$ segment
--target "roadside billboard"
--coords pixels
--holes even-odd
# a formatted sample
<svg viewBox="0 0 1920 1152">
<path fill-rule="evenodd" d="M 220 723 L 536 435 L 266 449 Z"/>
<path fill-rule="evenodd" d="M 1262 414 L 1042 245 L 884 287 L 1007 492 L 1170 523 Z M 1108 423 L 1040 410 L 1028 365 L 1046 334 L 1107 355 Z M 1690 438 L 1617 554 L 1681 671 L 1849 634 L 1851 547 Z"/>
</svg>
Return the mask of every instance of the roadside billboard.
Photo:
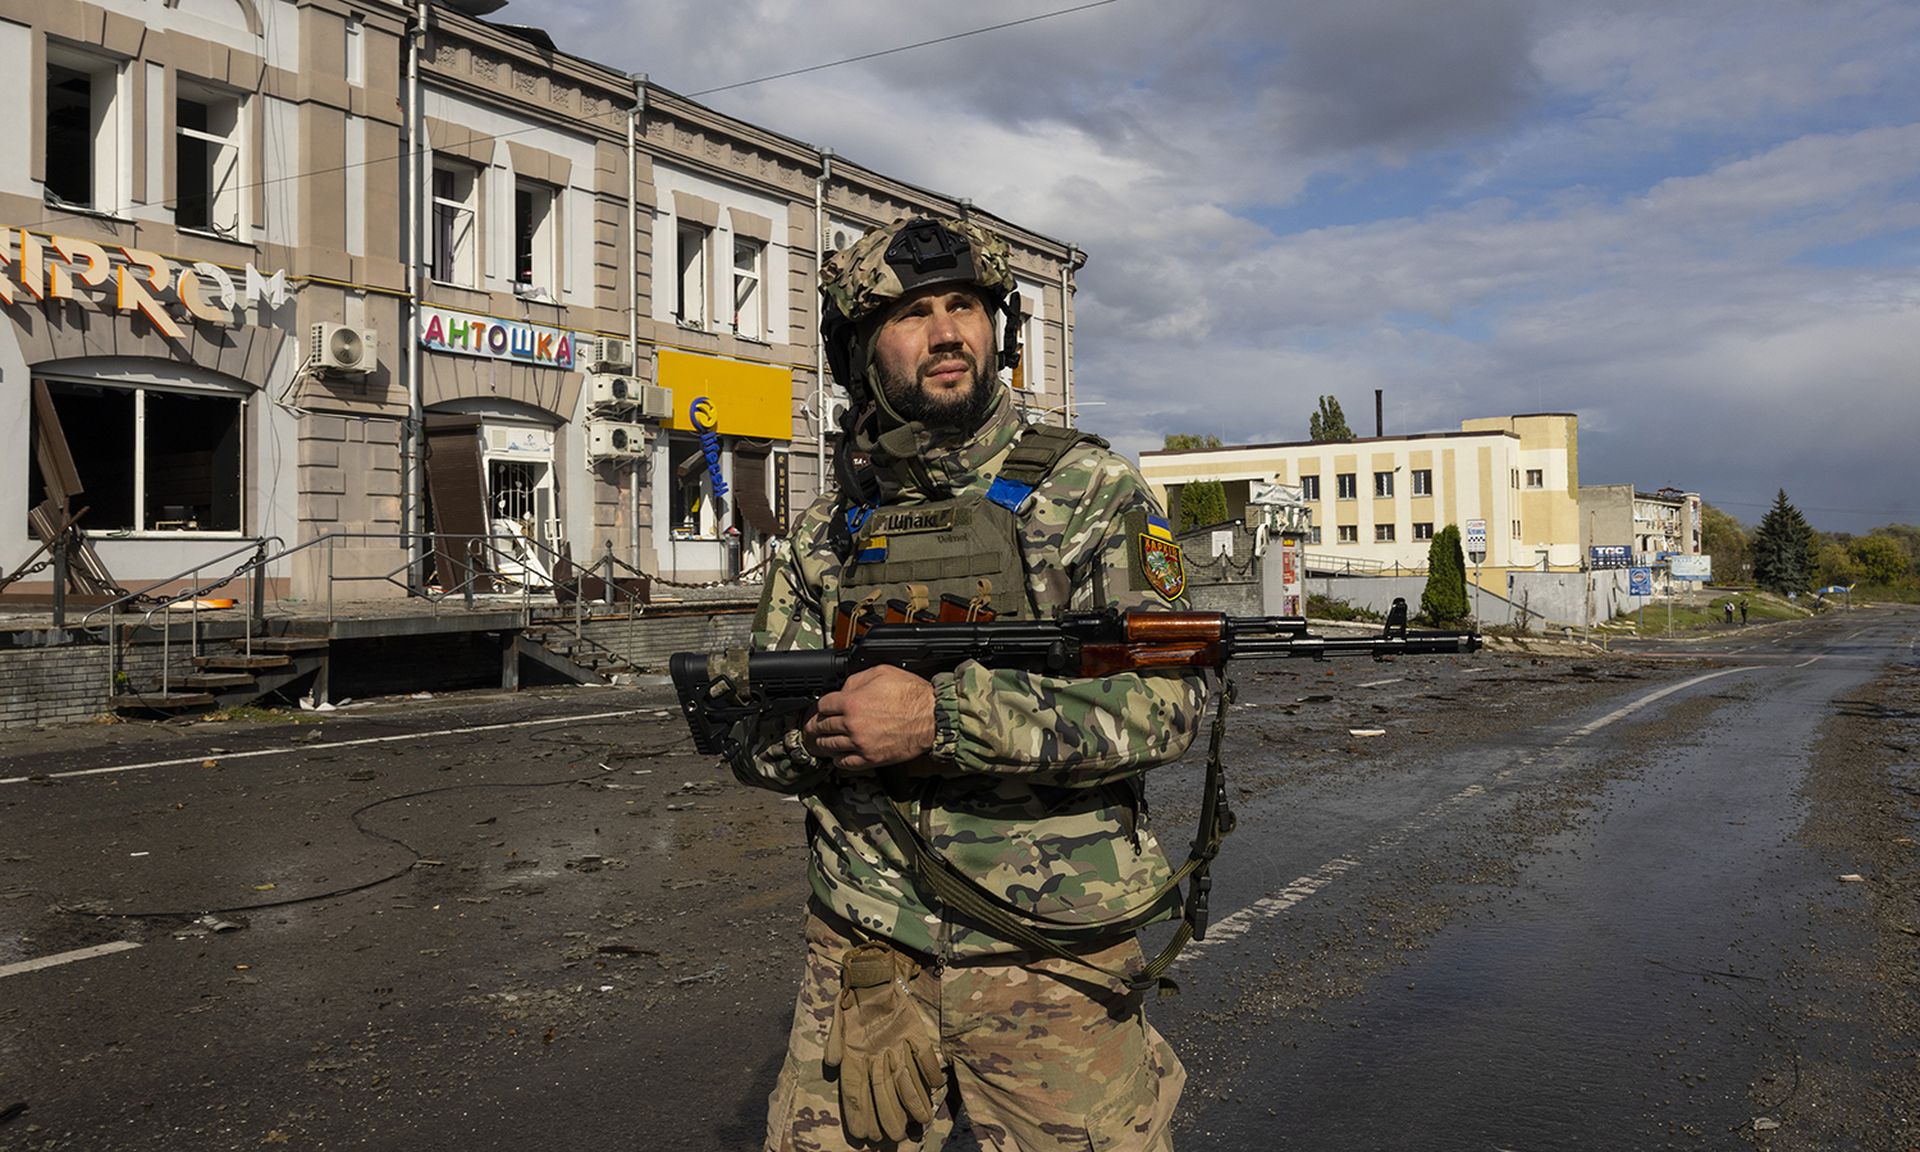
<svg viewBox="0 0 1920 1152">
<path fill-rule="evenodd" d="M 1696 555 L 1674 554 L 1669 559 L 1671 578 L 1681 580 L 1709 581 L 1712 577 L 1710 555 Z"/>
</svg>

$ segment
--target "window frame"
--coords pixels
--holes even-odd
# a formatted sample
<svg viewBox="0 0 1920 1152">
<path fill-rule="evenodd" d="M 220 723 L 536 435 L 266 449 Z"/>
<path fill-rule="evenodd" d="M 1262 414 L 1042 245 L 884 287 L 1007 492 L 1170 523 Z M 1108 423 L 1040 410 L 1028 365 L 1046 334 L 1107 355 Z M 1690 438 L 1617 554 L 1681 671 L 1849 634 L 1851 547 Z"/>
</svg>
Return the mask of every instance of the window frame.
<svg viewBox="0 0 1920 1152">
<path fill-rule="evenodd" d="M 1317 473 L 1308 475 L 1302 475 L 1299 479 L 1303 500 L 1312 500 L 1316 501 L 1321 498 L 1320 475 Z"/>
<path fill-rule="evenodd" d="M 480 241 L 480 200 L 484 171 L 478 166 L 436 153 L 433 157 L 429 177 L 429 209 L 428 278 L 436 284 L 473 289 L 481 288 Z M 448 195 L 441 194 L 439 177 L 443 175 L 450 177 L 453 186 Z M 466 220 L 466 240 L 461 240 L 457 226 L 462 215 Z M 459 195 L 462 180 L 465 184 L 465 196 Z M 447 252 L 442 250 L 443 237 L 448 247 Z M 448 222 L 443 236 L 443 218 Z"/>
<path fill-rule="evenodd" d="M 706 463 L 704 446 L 698 433 L 670 431 L 662 438 L 666 454 L 667 480 L 669 486 L 666 528 L 669 540 L 684 542 L 721 542 L 725 540 L 725 527 L 716 513 L 711 473 Z M 675 472 L 686 455 L 676 455 L 677 448 L 690 448 L 691 457 L 700 461 L 693 474 L 694 483 L 690 488 L 684 487 Z M 720 439 L 720 465 L 723 476 L 731 486 L 733 437 L 722 435 Z M 694 491 L 697 506 L 691 511 L 697 522 L 691 527 L 682 527 L 681 501 L 687 491 Z"/>
<path fill-rule="evenodd" d="M 1432 476 L 1432 469 L 1414 469 L 1411 473 L 1411 494 L 1416 497 L 1429 496 L 1433 495 Z"/>
<path fill-rule="evenodd" d="M 1412 525 L 1412 539 L 1416 542 L 1422 542 L 1431 541 L 1434 537 L 1434 525 L 1432 521 L 1422 522 L 1415 521 Z"/>
<path fill-rule="evenodd" d="M 1544 469 L 1535 468 L 1525 470 L 1524 478 L 1525 480 L 1524 487 L 1529 490 L 1544 489 Z"/>
<path fill-rule="evenodd" d="M 1374 497 L 1380 499 L 1391 499 L 1394 495 L 1394 471 L 1377 471 L 1373 472 L 1374 488 Z"/>
<path fill-rule="evenodd" d="M 732 259 L 730 276 L 731 294 L 729 299 L 732 331 L 736 337 L 762 343 L 768 342 L 768 315 L 766 283 L 767 253 L 768 243 L 735 233 L 732 239 Z M 743 282 L 751 282 L 752 295 L 743 311 L 741 295 Z M 750 254 L 750 267 L 743 269 L 740 262 L 743 251 Z M 751 316 L 751 324 L 743 327 L 741 320 L 743 313 Z"/>
<path fill-rule="evenodd" d="M 132 188 L 132 97 L 127 59 L 49 37 L 45 43 L 44 68 L 40 78 L 43 167 L 42 193 L 44 202 L 53 210 L 126 220 L 130 211 Z M 52 187 L 54 167 L 55 128 L 54 69 L 76 74 L 87 80 L 87 195 L 85 201 L 76 201 Z"/>
<path fill-rule="evenodd" d="M 1336 473 L 1336 500 L 1357 500 L 1357 473 L 1352 471 L 1347 473 Z"/>
<path fill-rule="evenodd" d="M 675 293 L 673 318 L 680 326 L 704 331 L 709 330 L 711 241 L 715 229 L 693 221 L 676 220 L 674 264 L 675 274 Z M 697 310 L 691 313 L 688 308 L 689 296 L 698 305 Z M 688 260 L 690 243 L 694 259 Z"/>
<path fill-rule="evenodd" d="M 1511 538 L 1517 540 L 1522 539 L 1522 521 L 1516 518 L 1511 521 Z"/>
<path fill-rule="evenodd" d="M 512 235 L 514 244 L 513 261 L 508 270 L 508 277 L 515 293 L 521 295 L 544 293 L 557 304 L 559 295 L 559 244 L 561 197 L 559 188 L 541 181 L 515 176 L 514 186 Z M 522 199 L 528 200 L 528 215 L 534 218 L 531 229 L 522 214 Z"/>
<path fill-rule="evenodd" d="M 127 394 L 132 403 L 132 458 L 129 470 L 131 526 L 95 526 L 95 536 L 122 539 L 246 539 L 250 512 L 248 499 L 251 395 L 236 389 L 166 385 L 137 381 L 107 380 L 37 373 L 32 378 L 47 385 L 50 390 L 60 386 L 96 388 L 104 392 Z M 233 406 L 235 467 L 234 528 L 151 528 L 148 513 L 150 480 L 149 471 L 147 404 L 151 395 L 157 395 L 230 402 Z M 74 429 L 63 420 L 63 428 L 71 437 Z M 31 501 L 32 484 L 28 485 L 25 498 Z"/>
<path fill-rule="evenodd" d="M 246 125 L 247 105 L 245 94 L 195 77 L 181 75 L 176 79 L 173 112 L 174 138 L 174 187 L 173 210 L 177 229 L 243 244 L 248 224 L 246 186 Z M 181 186 L 188 153 L 182 140 L 194 140 L 210 149 L 207 159 L 205 223 L 182 222 L 182 210 L 187 198 Z M 224 136 L 211 129 L 191 129 L 182 124 L 181 105 L 190 102 L 204 106 L 211 125 L 216 109 L 229 111 L 231 123 Z M 226 164 L 227 184 L 221 192 L 219 151 L 231 152 Z M 230 215 L 232 225 L 224 227 L 217 217 Z"/>
<path fill-rule="evenodd" d="M 1309 546 L 1320 546 L 1322 542 L 1322 529 L 1316 525 L 1309 527 L 1306 531 L 1306 535 L 1305 544 Z"/>
<path fill-rule="evenodd" d="M 1349 525 L 1336 525 L 1336 544 L 1355 544 L 1359 543 L 1357 523 Z"/>
<path fill-rule="evenodd" d="M 1376 523 L 1374 543 L 1396 543 L 1396 527 L 1394 523 L 1387 522 L 1385 523 Z"/>
</svg>

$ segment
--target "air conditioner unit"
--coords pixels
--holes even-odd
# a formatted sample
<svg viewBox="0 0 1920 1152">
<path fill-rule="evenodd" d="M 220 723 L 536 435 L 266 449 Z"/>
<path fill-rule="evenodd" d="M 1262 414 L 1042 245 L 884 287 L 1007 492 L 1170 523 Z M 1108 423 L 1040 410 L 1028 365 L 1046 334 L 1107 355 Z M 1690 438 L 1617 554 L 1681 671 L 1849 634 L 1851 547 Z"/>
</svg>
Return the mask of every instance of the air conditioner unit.
<svg viewBox="0 0 1920 1152">
<path fill-rule="evenodd" d="M 586 369 L 590 372 L 622 372 L 631 370 L 633 362 L 632 345 L 626 339 L 600 336 L 587 339 L 580 346 Z"/>
<path fill-rule="evenodd" d="M 587 384 L 589 403 L 593 408 L 625 408 L 640 402 L 641 382 L 632 377 L 610 374 L 593 374 L 588 377 Z"/>
<path fill-rule="evenodd" d="M 592 459 L 631 459 L 640 456 L 645 446 L 646 429 L 644 425 L 612 421 L 593 420 L 586 423 L 587 454 Z"/>
<path fill-rule="evenodd" d="M 673 394 L 671 389 L 663 386 L 647 384 L 641 386 L 638 402 L 639 408 L 639 416 L 644 419 L 667 420 L 673 415 Z"/>
<path fill-rule="evenodd" d="M 376 330 L 318 321 L 311 326 L 309 360 L 312 367 L 324 371 L 352 373 L 370 373 L 377 365 Z"/>
</svg>

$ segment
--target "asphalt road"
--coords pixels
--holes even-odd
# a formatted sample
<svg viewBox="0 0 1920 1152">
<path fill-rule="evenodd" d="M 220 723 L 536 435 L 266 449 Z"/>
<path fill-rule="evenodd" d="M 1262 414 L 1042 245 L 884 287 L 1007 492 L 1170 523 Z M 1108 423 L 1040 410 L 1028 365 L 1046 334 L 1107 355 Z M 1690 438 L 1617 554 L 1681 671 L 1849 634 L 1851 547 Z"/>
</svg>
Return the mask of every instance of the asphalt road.
<svg viewBox="0 0 1920 1152">
<path fill-rule="evenodd" d="M 1177 1128 L 1183 1149 L 1886 1148 L 1920 1145 L 1914 822 L 1920 814 L 1920 614 L 1876 610 L 1598 656 L 1503 651 L 1468 659 L 1247 666 L 1226 747 L 1241 822 L 1216 871 L 1213 930 L 1181 960 L 1182 996 L 1150 1007 L 1192 1072 Z M 804 856 L 798 804 L 738 787 L 690 749 L 665 690 L 642 688 L 375 702 L 303 721 L 94 725 L 0 738 L 0 1149 L 699 1149 L 756 1147 L 798 976 Z M 1186 842 L 1201 771 L 1197 756 L 1154 773 L 1153 817 L 1170 846 Z"/>
</svg>

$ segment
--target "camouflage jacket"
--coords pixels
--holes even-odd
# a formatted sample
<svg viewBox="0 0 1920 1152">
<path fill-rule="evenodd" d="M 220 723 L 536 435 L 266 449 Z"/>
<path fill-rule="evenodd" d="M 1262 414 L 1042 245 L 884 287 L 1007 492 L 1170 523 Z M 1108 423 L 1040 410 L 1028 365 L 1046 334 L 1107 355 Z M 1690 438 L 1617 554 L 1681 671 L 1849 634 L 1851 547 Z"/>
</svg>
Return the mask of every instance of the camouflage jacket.
<svg viewBox="0 0 1920 1152">
<path fill-rule="evenodd" d="M 875 776 L 803 768 L 787 754 L 777 721 L 745 735 L 755 755 L 734 765 L 742 782 L 800 795 L 809 813 L 810 880 L 817 898 L 848 919 L 914 950 L 949 957 L 1015 950 L 939 905 L 913 875 L 878 815 L 890 786 L 933 849 L 1014 907 L 1090 929 L 1141 912 L 1170 875 L 1169 862 L 1147 822 L 1140 772 L 1182 756 L 1196 732 L 1207 686 L 1200 674 L 1124 674 L 1101 679 L 1066 679 L 969 663 L 934 677 L 936 739 L 929 756 Z M 1017 517 L 1032 611 L 1094 608 L 1097 588 L 1119 609 L 1166 609 L 1169 605 L 1135 569 L 1126 524 L 1160 512 L 1134 467 L 1111 452 L 1084 442 L 1062 459 Z M 842 566 L 827 533 L 836 501 L 825 497 L 806 511 L 792 534 L 791 545 L 766 582 L 753 640 L 756 649 L 822 648 Z M 933 476 L 957 493 L 989 487 L 1023 425 L 1004 391 L 989 422 L 966 444 L 932 448 L 925 454 Z M 884 508 L 927 502 L 926 494 L 886 485 Z M 1164 899 L 1163 915 L 1176 913 L 1178 900 Z"/>
</svg>

